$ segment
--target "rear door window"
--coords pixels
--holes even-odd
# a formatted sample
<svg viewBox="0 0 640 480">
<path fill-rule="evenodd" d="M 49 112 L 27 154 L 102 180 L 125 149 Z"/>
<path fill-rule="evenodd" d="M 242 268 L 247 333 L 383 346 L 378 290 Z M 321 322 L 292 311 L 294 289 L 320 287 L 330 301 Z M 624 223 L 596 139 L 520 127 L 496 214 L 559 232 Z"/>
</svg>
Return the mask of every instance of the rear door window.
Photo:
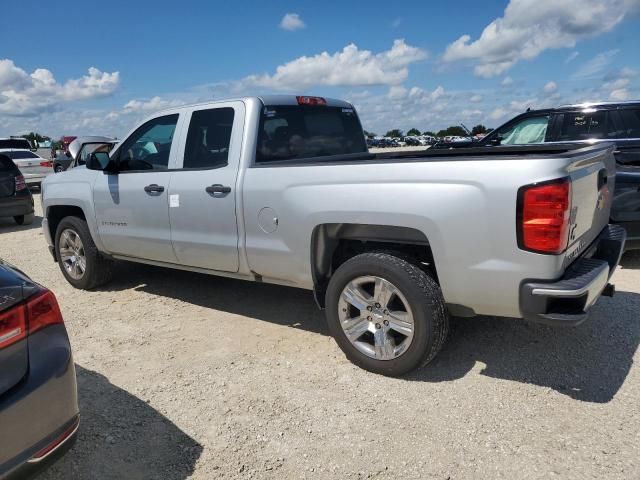
<svg viewBox="0 0 640 480">
<path fill-rule="evenodd" d="M 497 132 L 502 138 L 501 145 L 518 145 L 535 144 L 544 143 L 549 123 L 549 115 L 543 115 L 545 116 L 529 117 L 507 127 L 503 130 Z"/>
<path fill-rule="evenodd" d="M 230 107 L 193 111 L 188 131 L 183 164 L 183 168 L 191 169 L 219 168 L 227 165 L 234 117 L 234 109 Z"/>
<path fill-rule="evenodd" d="M 640 138 L 640 108 L 635 109 L 622 109 L 618 110 L 621 120 L 623 127 L 624 133 L 624 137 L 616 137 L 619 138 Z"/>
<path fill-rule="evenodd" d="M 261 118 L 256 157 L 257 163 L 262 163 L 292 159 L 308 159 L 320 157 L 368 152 L 360 122 L 354 109 L 350 108 L 305 105 L 303 106 L 264 106 Z"/>
<path fill-rule="evenodd" d="M 562 122 L 560 126 L 558 141 L 570 141 L 596 139 L 606 138 L 606 111 L 597 111 L 595 112 L 570 112 L 564 113 Z"/>
</svg>

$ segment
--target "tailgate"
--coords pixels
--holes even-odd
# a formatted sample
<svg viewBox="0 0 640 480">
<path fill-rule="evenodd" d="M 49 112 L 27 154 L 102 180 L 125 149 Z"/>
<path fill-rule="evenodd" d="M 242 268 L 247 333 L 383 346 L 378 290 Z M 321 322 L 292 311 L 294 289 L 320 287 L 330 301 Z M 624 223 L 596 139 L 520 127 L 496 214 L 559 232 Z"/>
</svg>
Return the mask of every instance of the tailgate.
<svg viewBox="0 0 640 480">
<path fill-rule="evenodd" d="M 615 185 L 616 164 L 613 153 L 614 145 L 599 147 L 590 147 L 583 149 L 584 153 L 575 157 L 568 168 L 571 181 L 571 209 L 569 225 L 569 238 L 565 264 L 570 262 L 592 243 L 609 222 L 610 213 Z"/>
<path fill-rule="evenodd" d="M 15 188 L 15 178 L 13 174 L 0 171 L 0 198 L 13 196 Z"/>
</svg>

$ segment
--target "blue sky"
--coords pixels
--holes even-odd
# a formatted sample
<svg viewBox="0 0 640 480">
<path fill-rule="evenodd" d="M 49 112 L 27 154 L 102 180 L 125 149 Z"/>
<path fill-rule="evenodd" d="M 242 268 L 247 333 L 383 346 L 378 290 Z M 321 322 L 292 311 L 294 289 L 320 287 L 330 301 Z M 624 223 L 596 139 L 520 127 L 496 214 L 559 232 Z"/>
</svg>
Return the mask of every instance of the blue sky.
<svg viewBox="0 0 640 480">
<path fill-rule="evenodd" d="M 3 6 L 3 18 L 24 18 L 24 22 L 5 22 L 0 32 L 0 136 L 34 130 L 53 136 L 64 134 L 125 134 L 152 111 L 167 106 L 222 97 L 273 92 L 315 94 L 349 99 L 356 105 L 366 128 L 381 133 L 392 128 L 438 129 L 460 122 L 496 126 L 529 106 L 540 107 L 575 101 L 640 98 L 640 56 L 636 53 L 640 38 L 640 0 L 513 0 L 509 1 L 438 3 L 406 0 L 396 7 L 388 2 L 315 2 L 109 1 L 59 1 L 47 14 L 40 2 L 21 0 Z"/>
</svg>

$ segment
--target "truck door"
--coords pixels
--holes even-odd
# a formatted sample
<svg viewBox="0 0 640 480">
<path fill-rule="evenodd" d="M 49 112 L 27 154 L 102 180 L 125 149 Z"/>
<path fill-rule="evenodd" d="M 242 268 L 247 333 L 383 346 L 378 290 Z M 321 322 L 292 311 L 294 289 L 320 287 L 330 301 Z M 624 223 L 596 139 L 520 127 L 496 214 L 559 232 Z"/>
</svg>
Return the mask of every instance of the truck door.
<svg viewBox="0 0 640 480">
<path fill-rule="evenodd" d="M 175 147 L 174 136 L 179 117 L 177 113 L 155 118 L 145 123 L 133 132 L 112 155 L 117 155 L 119 160 L 119 170 L 118 174 L 98 175 L 94 187 L 94 202 L 98 231 L 105 248 L 112 253 L 136 258 L 176 263 L 176 259 L 172 248 L 170 234 L 168 193 L 171 174 L 169 164 Z"/>
<path fill-rule="evenodd" d="M 171 226 L 171 239 L 178 262 L 185 265 L 221 271 L 237 272 L 239 267 L 238 246 L 238 232 L 236 216 L 236 203 L 239 193 L 236 189 L 236 180 L 238 175 L 245 113 L 243 102 L 224 102 L 212 107 L 194 107 L 187 111 L 185 122 L 186 134 L 178 152 L 178 168 L 172 172 L 169 193 L 169 218 Z"/>
</svg>

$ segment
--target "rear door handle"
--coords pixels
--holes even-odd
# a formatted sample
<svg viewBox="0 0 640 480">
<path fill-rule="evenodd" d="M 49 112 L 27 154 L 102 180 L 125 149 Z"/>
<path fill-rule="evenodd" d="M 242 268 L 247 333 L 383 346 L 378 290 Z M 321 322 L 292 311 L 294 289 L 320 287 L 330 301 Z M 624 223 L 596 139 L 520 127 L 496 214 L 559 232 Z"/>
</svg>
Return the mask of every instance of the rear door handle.
<svg viewBox="0 0 640 480">
<path fill-rule="evenodd" d="M 212 194 L 221 193 L 226 194 L 231 192 L 231 187 L 227 186 L 224 186 L 220 184 L 213 184 L 213 185 L 206 187 L 205 191 L 210 194 Z"/>
<path fill-rule="evenodd" d="M 162 186 L 155 184 L 151 184 L 144 187 L 145 192 L 150 193 L 159 193 L 164 192 L 164 186 Z"/>
</svg>

